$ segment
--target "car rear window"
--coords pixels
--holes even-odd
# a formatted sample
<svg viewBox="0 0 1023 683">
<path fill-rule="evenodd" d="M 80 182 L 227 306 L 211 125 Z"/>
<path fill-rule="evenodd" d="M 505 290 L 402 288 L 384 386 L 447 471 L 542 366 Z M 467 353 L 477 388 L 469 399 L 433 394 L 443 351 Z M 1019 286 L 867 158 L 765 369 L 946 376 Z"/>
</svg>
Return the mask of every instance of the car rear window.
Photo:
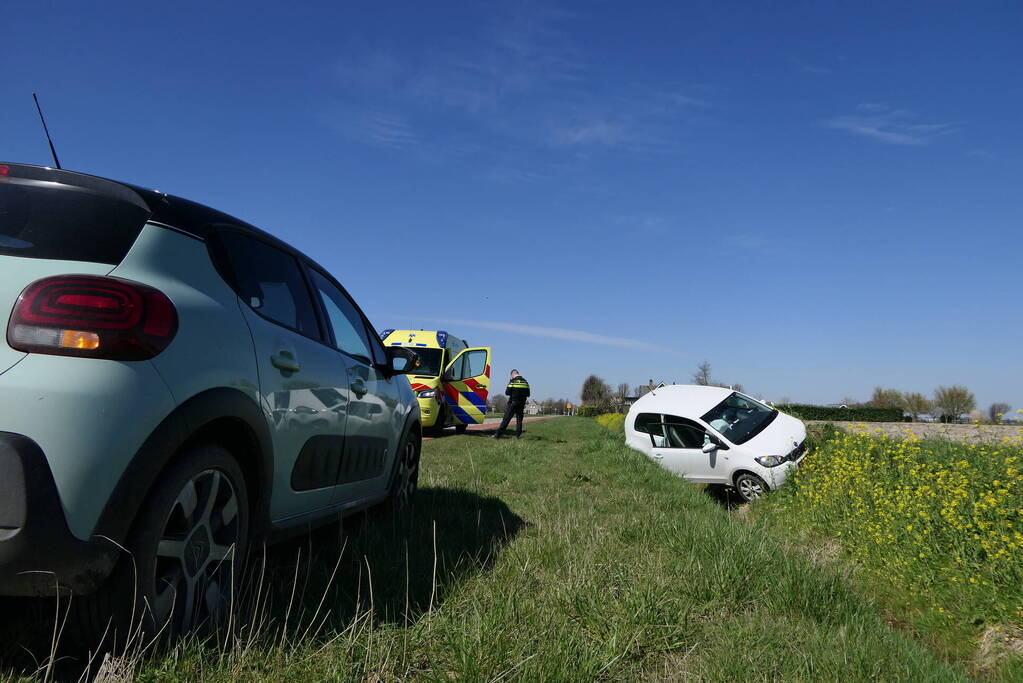
<svg viewBox="0 0 1023 683">
<path fill-rule="evenodd" d="M 61 183 L 9 177 L 0 178 L 0 255 L 45 259 L 84 261 L 115 265 L 121 262 L 136 239 L 149 216 L 149 212 L 142 206 L 87 188 Z"/>
</svg>

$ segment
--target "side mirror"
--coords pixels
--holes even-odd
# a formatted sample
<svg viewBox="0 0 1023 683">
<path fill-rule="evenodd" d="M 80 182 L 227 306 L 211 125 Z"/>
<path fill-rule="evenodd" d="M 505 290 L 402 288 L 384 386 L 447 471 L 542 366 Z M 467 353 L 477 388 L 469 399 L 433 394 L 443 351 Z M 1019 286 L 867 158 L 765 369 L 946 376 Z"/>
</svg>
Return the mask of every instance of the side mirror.
<svg viewBox="0 0 1023 683">
<path fill-rule="evenodd" d="M 702 446 L 701 451 L 708 454 L 718 449 L 718 444 L 713 441 L 709 441 Z"/>
<path fill-rule="evenodd" d="M 385 347 L 389 361 L 390 371 L 394 374 L 408 374 L 413 372 L 418 367 L 420 363 L 418 355 L 413 351 L 405 347 L 395 347 Z"/>
</svg>

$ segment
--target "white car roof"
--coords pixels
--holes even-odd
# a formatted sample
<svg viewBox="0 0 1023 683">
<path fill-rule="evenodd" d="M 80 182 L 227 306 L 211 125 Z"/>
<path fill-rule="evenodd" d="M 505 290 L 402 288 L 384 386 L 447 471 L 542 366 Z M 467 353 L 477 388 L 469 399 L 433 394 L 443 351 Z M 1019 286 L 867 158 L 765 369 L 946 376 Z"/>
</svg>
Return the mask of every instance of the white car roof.
<svg viewBox="0 0 1023 683">
<path fill-rule="evenodd" d="M 630 412 L 644 412 L 670 414 L 693 418 L 699 418 L 731 394 L 733 390 L 728 388 L 696 385 L 671 385 L 656 389 L 640 397 L 631 407 Z"/>
</svg>

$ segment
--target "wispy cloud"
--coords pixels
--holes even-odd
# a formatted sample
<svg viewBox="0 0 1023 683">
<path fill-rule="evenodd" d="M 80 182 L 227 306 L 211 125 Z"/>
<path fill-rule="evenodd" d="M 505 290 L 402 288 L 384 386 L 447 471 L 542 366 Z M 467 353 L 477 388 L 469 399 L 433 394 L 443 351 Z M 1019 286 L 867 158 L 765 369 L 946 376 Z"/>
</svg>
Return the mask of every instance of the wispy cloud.
<svg viewBox="0 0 1023 683">
<path fill-rule="evenodd" d="M 815 75 L 830 75 L 834 73 L 832 69 L 815 64 L 804 62 L 800 60 L 793 60 L 796 66 L 800 72 Z"/>
<path fill-rule="evenodd" d="M 478 168 L 489 163 L 498 168 L 492 175 L 502 181 L 513 175 L 517 181 L 548 177 L 552 167 L 569 161 L 585 164 L 586 153 L 608 150 L 627 152 L 667 152 L 696 113 L 707 110 L 711 104 L 679 83 L 594 83 L 593 68 L 566 28 L 576 17 L 527 2 L 491 12 L 489 28 L 455 46 L 439 47 L 411 58 L 354 40 L 349 53 L 335 67 L 340 88 L 336 109 L 342 109 L 350 140 L 419 154 L 425 158 L 448 159 L 451 149 L 476 149 L 473 161 Z M 523 173 L 506 173 L 508 167 L 525 169 Z"/>
<path fill-rule="evenodd" d="M 974 148 L 966 151 L 966 155 L 972 157 L 988 160 L 992 160 L 997 157 L 989 150 L 981 148 Z"/>
<path fill-rule="evenodd" d="M 398 115 L 378 114 L 369 115 L 365 121 L 365 132 L 368 139 L 374 144 L 385 147 L 396 148 L 403 148 L 415 143 L 417 138 L 405 120 Z"/>
<path fill-rule="evenodd" d="M 321 120 L 339 135 L 350 140 L 376 147 L 398 150 L 405 149 L 421 144 L 422 140 L 404 117 L 391 111 L 374 108 L 357 108 L 338 106 L 323 115 Z"/>
<path fill-rule="evenodd" d="M 616 149 L 634 152 L 656 153 L 675 150 L 686 123 L 698 116 L 705 116 L 712 103 L 706 100 L 655 87 L 635 84 L 623 87 L 620 96 L 608 98 L 598 93 L 580 94 L 561 105 L 551 106 L 546 119 L 546 141 L 555 148 L 594 149 Z"/>
<path fill-rule="evenodd" d="M 630 137 L 629 131 L 626 124 L 604 120 L 593 120 L 558 126 L 551 131 L 552 140 L 559 145 L 587 145 L 614 146 L 619 144 Z"/>
<path fill-rule="evenodd" d="M 920 146 L 927 145 L 936 138 L 954 131 L 952 125 L 945 123 L 922 123 L 916 114 L 908 110 L 894 108 L 882 103 L 863 103 L 858 105 L 856 114 L 833 118 L 825 123 L 828 127 L 889 144 L 911 146 Z"/>
<path fill-rule="evenodd" d="M 484 173 L 486 177 L 495 182 L 503 184 L 539 182 L 546 179 L 550 176 L 542 172 L 514 166 L 495 165 Z"/>
<path fill-rule="evenodd" d="M 679 351 L 637 339 L 607 336 L 579 330 L 504 322 L 421 317 L 415 317 L 414 320 L 455 326 L 476 327 L 530 336 L 629 349 L 633 350 L 676 355 L 682 355 Z M 408 316 L 389 316 L 401 319 L 412 319 Z"/>
<path fill-rule="evenodd" d="M 728 249 L 737 250 L 762 251 L 773 246 L 773 242 L 769 240 L 763 235 L 746 232 L 730 234 L 726 235 L 723 239 L 723 246 Z"/>
</svg>

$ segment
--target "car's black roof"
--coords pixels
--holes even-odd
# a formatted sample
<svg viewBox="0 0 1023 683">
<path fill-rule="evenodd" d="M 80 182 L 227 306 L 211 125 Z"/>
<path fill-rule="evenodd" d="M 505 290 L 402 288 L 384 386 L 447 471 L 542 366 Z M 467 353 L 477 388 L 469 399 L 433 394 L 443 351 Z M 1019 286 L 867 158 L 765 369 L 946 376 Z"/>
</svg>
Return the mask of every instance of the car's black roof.
<svg viewBox="0 0 1023 683">
<path fill-rule="evenodd" d="M 295 248 L 272 235 L 248 223 L 223 212 L 193 201 L 135 185 L 83 173 L 34 165 L 0 162 L 0 166 L 8 167 L 10 175 L 27 179 L 59 183 L 88 188 L 93 191 L 111 195 L 134 204 L 141 204 L 150 210 L 150 221 L 162 224 L 205 241 L 213 227 L 228 227 L 253 234 L 291 252 L 299 253 Z M 304 259 L 313 260 L 303 254 Z"/>
<path fill-rule="evenodd" d="M 12 163 L 0 161 L 0 175 L 42 182 L 50 182 L 71 185 L 111 196 L 149 210 L 150 214 L 149 220 L 201 240 L 205 241 L 214 229 L 228 228 L 252 235 L 296 256 L 314 266 L 347 295 L 347 291 L 327 270 L 313 259 L 282 240 L 248 223 L 223 212 L 190 200 L 134 185 L 88 174 L 41 166 Z M 374 327 L 360 307 L 352 300 L 376 341 L 380 341 Z"/>
</svg>

